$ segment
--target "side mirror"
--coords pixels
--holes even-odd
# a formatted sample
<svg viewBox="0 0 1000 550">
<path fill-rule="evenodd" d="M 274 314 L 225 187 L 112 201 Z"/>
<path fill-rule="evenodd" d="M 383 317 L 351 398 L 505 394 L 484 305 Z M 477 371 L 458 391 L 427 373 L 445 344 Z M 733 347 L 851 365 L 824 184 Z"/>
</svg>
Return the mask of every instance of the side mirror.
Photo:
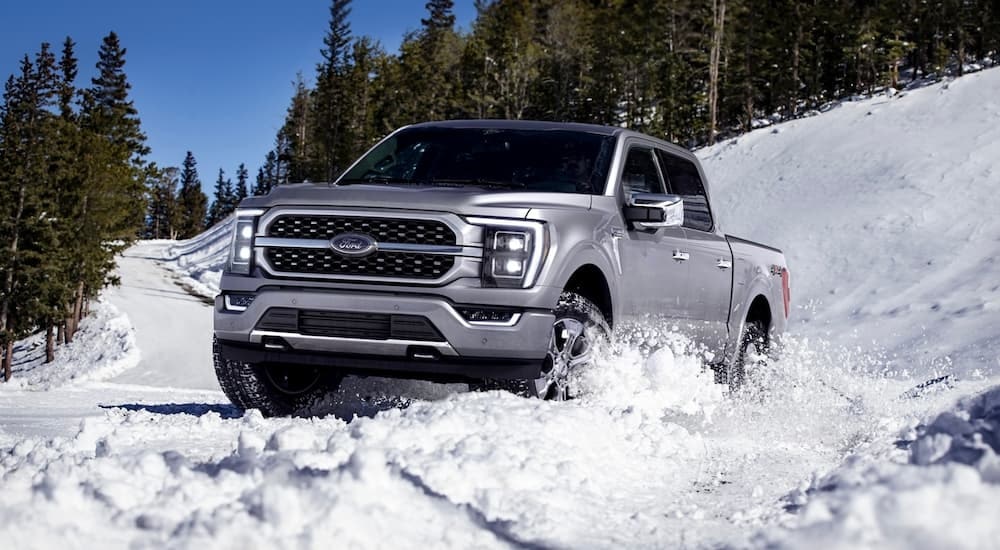
<svg viewBox="0 0 1000 550">
<path fill-rule="evenodd" d="M 631 193 L 624 214 L 626 220 L 639 229 L 655 229 L 669 227 L 681 227 L 684 222 L 684 211 L 682 197 L 675 195 L 656 194 L 648 193 Z"/>
</svg>

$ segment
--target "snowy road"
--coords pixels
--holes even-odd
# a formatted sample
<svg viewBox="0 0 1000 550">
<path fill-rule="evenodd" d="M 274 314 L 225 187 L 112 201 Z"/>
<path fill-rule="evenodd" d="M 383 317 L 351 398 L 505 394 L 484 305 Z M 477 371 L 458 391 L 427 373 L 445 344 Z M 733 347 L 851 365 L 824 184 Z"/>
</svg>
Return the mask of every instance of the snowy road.
<svg viewBox="0 0 1000 550">
<path fill-rule="evenodd" d="M 111 303 L 127 315 L 134 325 L 139 348 L 142 352 L 142 361 L 137 368 L 129 370 L 116 378 L 112 382 L 166 387 L 220 390 L 211 363 L 212 324 L 211 307 L 204 299 L 194 296 L 179 285 L 177 279 L 169 276 L 155 260 L 162 259 L 164 245 L 149 245 L 129 249 L 119 261 L 119 271 L 123 274 L 121 286 L 110 290 L 106 295 Z"/>
<path fill-rule="evenodd" d="M 56 365 L 41 367 L 37 339 L 22 343 L 15 384 L 0 387 L 0 547 L 6 548 L 387 547 L 669 548 L 727 546 L 997 548 L 1000 460 L 987 443 L 1000 431 L 1000 390 L 967 399 L 957 411 L 928 422 L 961 398 L 1000 384 L 1000 261 L 1000 195 L 996 191 L 1000 145 L 1000 69 L 891 98 L 882 97 L 841 105 L 825 114 L 753 133 L 701 152 L 731 231 L 785 247 L 793 273 L 794 325 L 782 357 L 756 372 L 746 394 L 726 399 L 680 336 L 659 325 L 620 328 L 622 346 L 580 376 L 581 399 L 564 404 L 521 399 L 502 393 L 461 393 L 450 387 L 353 380 L 333 400 L 335 415 L 317 419 L 264 419 L 254 412 L 239 416 L 217 389 L 210 358 L 211 308 L 177 284 L 212 294 L 229 231 L 224 225 L 184 244 L 144 243 L 128 251 L 120 264 L 123 286 L 108 292 L 72 348 L 61 349 Z M 941 374 L 956 374 L 958 382 L 934 385 L 914 398 L 913 385 Z M 378 394 L 414 396 L 406 408 Z"/>
</svg>

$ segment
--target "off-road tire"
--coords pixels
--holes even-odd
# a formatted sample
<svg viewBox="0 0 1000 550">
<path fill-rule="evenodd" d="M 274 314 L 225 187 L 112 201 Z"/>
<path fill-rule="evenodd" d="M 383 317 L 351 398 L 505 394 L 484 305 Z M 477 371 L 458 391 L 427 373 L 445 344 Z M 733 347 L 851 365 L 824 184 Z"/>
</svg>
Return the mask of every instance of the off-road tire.
<svg viewBox="0 0 1000 550">
<path fill-rule="evenodd" d="M 737 356 L 731 364 L 725 365 L 715 370 L 715 382 L 721 384 L 727 384 L 731 393 L 739 390 L 745 384 L 748 373 L 753 368 L 752 357 L 756 355 L 766 354 L 768 350 L 767 329 L 762 321 L 750 321 L 745 324 Z"/>
<path fill-rule="evenodd" d="M 243 411 L 257 408 L 265 417 L 308 415 L 311 409 L 326 396 L 338 388 L 343 377 L 332 370 L 318 370 L 316 382 L 306 386 L 302 391 L 291 393 L 282 390 L 272 380 L 273 373 L 286 369 L 312 369 L 304 366 L 257 365 L 234 360 L 226 356 L 217 340 L 213 339 L 213 354 L 214 366 L 219 384 L 224 393 L 236 407 Z"/>
<path fill-rule="evenodd" d="M 555 315 L 554 327 L 562 320 L 575 320 L 584 326 L 586 336 L 592 346 L 597 342 L 610 340 L 611 330 L 601 310 L 588 298 L 573 292 L 562 292 L 556 307 L 553 311 Z M 532 397 L 550 400 L 564 400 L 573 398 L 572 389 L 567 385 L 552 391 L 547 391 L 539 388 L 541 378 L 537 380 L 487 380 L 481 385 L 472 386 L 476 389 L 500 389 L 525 397 Z M 542 368 L 551 368 L 551 357 L 546 357 L 546 365 Z"/>
</svg>

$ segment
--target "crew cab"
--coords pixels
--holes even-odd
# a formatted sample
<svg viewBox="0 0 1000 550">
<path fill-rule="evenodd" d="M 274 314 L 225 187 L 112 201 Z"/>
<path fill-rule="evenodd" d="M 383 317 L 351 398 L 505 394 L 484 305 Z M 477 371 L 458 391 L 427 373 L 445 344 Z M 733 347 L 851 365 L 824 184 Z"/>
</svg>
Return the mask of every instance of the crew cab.
<svg viewBox="0 0 1000 550">
<path fill-rule="evenodd" d="M 765 347 L 783 332 L 790 311 L 789 272 L 781 251 L 725 234 L 698 159 L 684 148 L 624 128 L 564 123 L 478 120 L 424 123 L 398 129 L 374 146 L 333 182 L 281 185 L 265 196 L 246 198 L 237 210 L 228 264 L 222 276 L 214 313 L 215 367 L 221 387 L 237 407 L 288 416 L 336 387 L 346 374 L 468 381 L 549 399 L 571 398 L 570 372 L 594 362 L 594 343 L 612 337 L 615 324 L 638 317 L 659 319 L 678 326 L 705 349 L 720 382 L 739 385 L 750 345 Z"/>
</svg>

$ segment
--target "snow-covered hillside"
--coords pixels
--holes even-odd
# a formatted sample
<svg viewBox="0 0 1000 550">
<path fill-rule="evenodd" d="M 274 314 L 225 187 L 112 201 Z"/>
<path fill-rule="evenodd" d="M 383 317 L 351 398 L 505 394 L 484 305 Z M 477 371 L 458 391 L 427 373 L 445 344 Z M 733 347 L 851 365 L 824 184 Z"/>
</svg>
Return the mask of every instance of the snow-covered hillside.
<svg viewBox="0 0 1000 550">
<path fill-rule="evenodd" d="M 211 384 L 209 308 L 184 292 L 215 293 L 230 228 L 225 222 L 190 242 L 140 244 L 120 264 L 124 287 L 107 293 L 108 302 L 132 319 L 142 362 L 107 382 L 71 382 L 44 392 L 0 386 L 0 545 L 7 547 L 349 547 L 558 547 L 581 548 L 743 546 L 998 548 L 1000 396 L 1000 321 L 1000 220 L 1000 69 L 909 92 L 843 104 L 824 114 L 761 130 L 699 153 L 714 184 L 714 200 L 728 232 L 783 247 L 791 262 L 795 307 L 789 339 L 780 359 L 762 368 L 746 394 L 728 400 L 688 350 L 684 338 L 654 325 L 623 336 L 660 348 L 650 356 L 627 347 L 582 375 L 583 398 L 569 403 L 547 403 L 503 394 L 438 392 L 439 399 L 384 399 L 400 388 L 358 383 L 336 397 L 340 419 L 264 419 L 253 411 L 240 417 Z M 913 390 L 923 380 L 947 374 L 948 381 Z"/>
</svg>

